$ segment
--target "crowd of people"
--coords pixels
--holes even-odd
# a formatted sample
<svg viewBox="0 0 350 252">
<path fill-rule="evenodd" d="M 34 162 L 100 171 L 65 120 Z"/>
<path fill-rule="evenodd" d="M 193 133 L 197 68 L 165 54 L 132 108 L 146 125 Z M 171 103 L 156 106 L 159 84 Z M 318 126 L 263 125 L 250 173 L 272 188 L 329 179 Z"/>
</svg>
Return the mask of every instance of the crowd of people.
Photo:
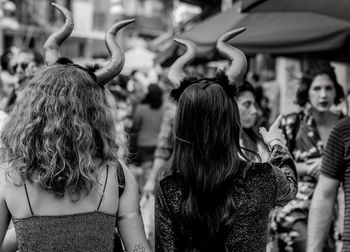
<svg viewBox="0 0 350 252">
<path fill-rule="evenodd" d="M 343 251 L 350 251 L 349 192 L 350 118 L 331 109 L 344 100 L 344 92 L 330 63 L 320 60 L 310 62 L 300 81 L 295 100 L 301 110 L 287 115 L 280 115 L 268 126 L 269 116 L 260 88 L 246 79 L 247 61 L 244 53 L 226 43 L 245 30 L 240 28 L 224 34 L 217 40 L 217 51 L 230 62 L 226 70 L 219 70 L 212 77 L 186 70 L 187 65 L 196 57 L 196 45 L 189 40 L 175 39 L 187 50 L 171 66 L 168 72 L 160 73 L 159 81 L 146 86 L 138 79 L 136 71 L 129 76 L 120 75 L 125 57 L 115 38 L 118 31 L 135 20 L 126 20 L 116 23 L 106 32 L 106 44 L 110 53 L 110 61 L 105 65 L 77 65 L 71 59 L 60 56 L 59 49 L 72 32 L 74 25 L 73 16 L 66 8 L 53 4 L 67 18 L 64 27 L 50 36 L 44 44 L 44 55 L 29 49 L 5 52 L 1 57 L 0 94 L 0 251 L 131 251 L 135 252 L 162 251 L 225 251 L 307 252 L 336 251 L 341 240 Z M 342 192 L 342 183 L 345 195 L 345 217 L 341 218 L 341 202 L 336 202 Z"/>
</svg>

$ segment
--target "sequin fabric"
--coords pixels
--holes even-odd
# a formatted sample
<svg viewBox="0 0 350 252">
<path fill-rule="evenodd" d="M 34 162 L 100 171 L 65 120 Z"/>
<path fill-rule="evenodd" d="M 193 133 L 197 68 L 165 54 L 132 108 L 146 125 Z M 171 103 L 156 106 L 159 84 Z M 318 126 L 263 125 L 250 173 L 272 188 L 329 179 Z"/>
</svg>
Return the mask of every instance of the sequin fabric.
<svg viewBox="0 0 350 252">
<path fill-rule="evenodd" d="M 23 218 L 13 218 L 19 249 L 20 252 L 49 251 L 84 251 L 88 252 L 103 251 L 113 251 L 114 247 L 114 235 L 116 216 L 96 211 L 69 215 L 45 216 L 35 215 Z"/>
<path fill-rule="evenodd" d="M 232 196 L 236 205 L 236 210 L 232 217 L 234 221 L 229 233 L 223 240 L 228 251 L 252 252 L 257 251 L 266 251 L 267 235 L 268 223 L 270 210 L 276 205 L 281 206 L 287 204 L 290 200 L 294 198 L 297 192 L 297 185 L 295 165 L 293 160 L 287 149 L 279 145 L 275 145 L 270 155 L 268 163 L 254 163 L 245 174 L 243 166 L 239 168 L 239 172 L 235 179 L 231 189 Z M 165 251 L 169 252 L 178 251 L 203 251 L 206 246 L 207 240 L 205 236 L 201 241 L 200 244 L 193 242 L 193 234 L 184 231 L 185 227 L 181 221 L 181 213 L 180 204 L 186 185 L 181 175 L 178 173 L 169 176 L 160 181 L 160 189 L 156 197 L 155 214 L 156 240 L 156 251 Z"/>
</svg>

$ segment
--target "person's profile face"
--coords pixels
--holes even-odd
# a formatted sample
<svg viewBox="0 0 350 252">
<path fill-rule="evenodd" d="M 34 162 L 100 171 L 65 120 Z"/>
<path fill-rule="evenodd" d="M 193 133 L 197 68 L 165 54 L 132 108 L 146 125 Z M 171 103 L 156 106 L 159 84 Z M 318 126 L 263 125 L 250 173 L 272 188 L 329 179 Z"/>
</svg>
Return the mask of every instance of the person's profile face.
<svg viewBox="0 0 350 252">
<path fill-rule="evenodd" d="M 255 104 L 256 104 L 254 95 L 249 91 L 245 91 L 245 92 L 240 93 L 236 100 L 239 110 L 240 115 L 241 125 L 244 128 L 252 128 L 256 121 L 258 113 L 258 111 Z"/>
<path fill-rule="evenodd" d="M 324 112 L 329 111 L 331 107 L 334 103 L 336 95 L 335 85 L 334 84 L 327 74 L 320 74 L 315 77 L 312 82 L 308 93 L 309 101 L 312 107 L 316 110 L 320 112 Z"/>
<path fill-rule="evenodd" d="M 11 68 L 13 72 L 17 77 L 19 82 L 20 82 L 26 78 L 27 76 L 27 71 L 29 67 L 33 67 L 33 65 L 35 65 L 34 59 L 34 55 L 31 53 L 25 52 L 21 52 L 14 56 L 11 63 Z"/>
</svg>

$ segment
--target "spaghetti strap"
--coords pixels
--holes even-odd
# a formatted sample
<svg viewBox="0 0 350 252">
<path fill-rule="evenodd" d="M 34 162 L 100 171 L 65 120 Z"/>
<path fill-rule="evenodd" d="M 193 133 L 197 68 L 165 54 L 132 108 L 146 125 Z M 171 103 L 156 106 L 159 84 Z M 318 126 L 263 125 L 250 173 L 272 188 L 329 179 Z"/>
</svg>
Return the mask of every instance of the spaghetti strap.
<svg viewBox="0 0 350 252">
<path fill-rule="evenodd" d="M 28 204 L 30 209 L 31 214 L 34 215 L 30 201 L 28 193 L 26 184 L 26 180 L 24 178 L 24 187 L 27 199 Z"/>
<path fill-rule="evenodd" d="M 100 201 L 98 205 L 97 211 L 98 211 L 102 202 L 104 195 L 107 182 L 108 178 L 108 172 L 109 168 L 108 170 L 109 167 L 107 163 L 107 168 L 105 181 L 103 190 Z"/>
</svg>

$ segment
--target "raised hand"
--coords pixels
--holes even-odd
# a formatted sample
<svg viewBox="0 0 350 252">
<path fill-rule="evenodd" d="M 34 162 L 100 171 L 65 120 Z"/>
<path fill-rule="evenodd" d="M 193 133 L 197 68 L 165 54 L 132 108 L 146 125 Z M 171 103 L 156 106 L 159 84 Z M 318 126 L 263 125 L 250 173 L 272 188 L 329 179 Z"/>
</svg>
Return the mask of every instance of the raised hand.
<svg viewBox="0 0 350 252">
<path fill-rule="evenodd" d="M 270 147 L 276 144 L 286 145 L 286 140 L 284 135 L 281 129 L 279 127 L 283 116 L 281 113 L 272 124 L 268 131 L 267 129 L 263 127 L 259 128 L 259 132 L 262 136 L 265 143 Z"/>
</svg>

